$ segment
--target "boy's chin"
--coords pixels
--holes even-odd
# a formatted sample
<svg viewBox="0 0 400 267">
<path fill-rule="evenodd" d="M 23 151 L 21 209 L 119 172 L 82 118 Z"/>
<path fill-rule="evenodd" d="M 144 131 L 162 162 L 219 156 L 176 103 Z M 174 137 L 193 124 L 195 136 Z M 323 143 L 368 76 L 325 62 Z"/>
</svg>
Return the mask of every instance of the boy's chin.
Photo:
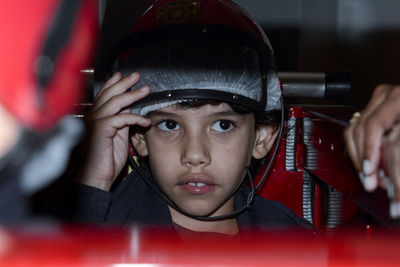
<svg viewBox="0 0 400 267">
<path fill-rule="evenodd" d="M 183 207 L 179 206 L 179 208 L 183 210 L 186 214 L 182 214 L 186 216 L 189 215 L 195 217 L 213 217 L 216 209 L 209 208 L 203 207 L 205 208 L 199 207 Z"/>
</svg>

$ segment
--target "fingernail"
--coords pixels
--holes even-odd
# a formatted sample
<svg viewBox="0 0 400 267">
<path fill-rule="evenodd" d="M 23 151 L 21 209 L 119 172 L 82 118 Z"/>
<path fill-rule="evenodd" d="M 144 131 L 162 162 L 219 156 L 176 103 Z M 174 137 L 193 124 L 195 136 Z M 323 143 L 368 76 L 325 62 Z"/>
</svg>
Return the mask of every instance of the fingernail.
<svg viewBox="0 0 400 267">
<path fill-rule="evenodd" d="M 364 179 L 365 179 L 364 182 L 364 187 L 366 191 L 372 191 L 376 188 L 377 184 L 377 180 L 375 175 L 368 175 L 370 176 L 365 176 Z"/>
<path fill-rule="evenodd" d="M 361 182 L 364 186 L 365 179 L 365 176 L 363 172 L 359 172 L 358 174 Z"/>
<path fill-rule="evenodd" d="M 397 211 L 395 205 L 394 201 L 393 203 L 392 201 L 390 204 L 390 217 L 392 218 L 396 218 L 397 216 Z"/>
<path fill-rule="evenodd" d="M 387 177 L 386 176 L 385 181 L 386 189 L 388 198 L 391 199 L 395 198 L 394 197 L 394 186 L 390 179 Z"/>
<path fill-rule="evenodd" d="M 364 174 L 367 174 L 365 175 L 371 174 L 373 170 L 372 171 L 372 166 L 370 161 L 368 159 L 364 159 L 363 162 L 363 170 Z"/>
<path fill-rule="evenodd" d="M 112 76 L 111 79 L 114 80 L 118 78 L 120 74 L 119 72 L 115 72 Z"/>
<path fill-rule="evenodd" d="M 397 216 L 394 218 L 399 218 L 400 216 L 400 202 L 397 202 L 396 200 L 395 205 L 397 213 Z"/>
<path fill-rule="evenodd" d="M 148 86 L 143 86 L 145 87 L 141 87 L 140 90 L 140 91 L 145 92 L 146 92 L 150 89 L 149 88 Z"/>
<path fill-rule="evenodd" d="M 390 217 L 394 219 L 399 218 L 400 216 L 400 202 L 394 201 L 393 200 L 390 204 Z"/>
<path fill-rule="evenodd" d="M 133 78 L 137 78 L 138 74 L 137 72 L 134 72 L 130 74 L 130 77 Z"/>
<path fill-rule="evenodd" d="M 382 170 L 379 170 L 379 177 L 381 180 L 385 180 L 386 176 L 384 170 L 380 169 Z"/>
</svg>

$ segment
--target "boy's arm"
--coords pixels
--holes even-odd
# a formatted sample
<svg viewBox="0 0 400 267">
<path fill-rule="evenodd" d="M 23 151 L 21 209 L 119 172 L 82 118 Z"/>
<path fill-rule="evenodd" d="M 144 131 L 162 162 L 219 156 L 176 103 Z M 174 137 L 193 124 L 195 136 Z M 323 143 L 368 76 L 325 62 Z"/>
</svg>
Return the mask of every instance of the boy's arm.
<svg viewBox="0 0 400 267">
<path fill-rule="evenodd" d="M 88 140 L 88 154 L 78 177 L 75 182 L 68 185 L 68 189 L 60 197 L 60 204 L 56 204 L 57 208 L 49 211 L 57 216 L 70 221 L 89 223 L 98 223 L 105 222 L 112 203 L 113 196 L 109 191 L 112 185 L 123 168 L 126 162 L 128 154 L 129 143 L 128 139 L 129 129 L 130 125 L 138 125 L 142 127 L 147 127 L 151 124 L 150 120 L 143 117 L 131 114 L 129 108 L 132 103 L 146 96 L 149 92 L 149 87 L 144 87 L 140 90 L 129 92 L 126 91 L 140 80 L 139 73 L 134 73 L 123 78 L 120 73 L 115 73 L 104 85 L 96 97 L 92 109 L 86 117 L 86 121 L 89 129 Z"/>
<path fill-rule="evenodd" d="M 60 180 L 58 184 L 56 183 L 42 191 L 33 199 L 33 207 L 34 213 L 43 216 L 49 216 L 66 222 L 89 223 L 101 223 L 106 221 L 110 206 L 112 205 L 113 193 L 82 184 L 64 180 Z"/>
<path fill-rule="evenodd" d="M 136 115 L 130 114 L 130 106 L 135 102 L 148 95 L 149 89 L 146 85 L 142 89 L 127 92 L 131 87 L 139 81 L 140 77 L 138 73 L 133 73 L 123 78 L 120 73 L 115 73 L 105 84 L 97 95 L 92 109 L 86 118 L 89 126 L 89 138 L 88 155 L 80 176 L 77 180 L 77 182 L 107 191 L 109 191 L 113 183 L 122 170 L 127 160 L 129 144 L 129 126 L 136 125 L 143 127 L 148 127 L 152 123 L 149 119 Z"/>
<path fill-rule="evenodd" d="M 66 206 L 70 207 L 66 214 L 68 218 L 67 219 L 75 222 L 92 223 L 102 223 L 106 221 L 109 208 L 112 202 L 112 195 L 110 192 L 106 191 L 82 184 L 75 183 L 71 185 L 71 204 Z"/>
</svg>

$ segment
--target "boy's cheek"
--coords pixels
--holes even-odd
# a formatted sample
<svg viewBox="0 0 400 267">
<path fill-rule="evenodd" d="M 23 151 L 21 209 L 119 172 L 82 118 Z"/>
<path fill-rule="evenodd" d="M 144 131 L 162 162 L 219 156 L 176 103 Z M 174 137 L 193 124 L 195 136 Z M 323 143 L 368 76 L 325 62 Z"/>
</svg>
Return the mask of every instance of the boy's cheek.
<svg viewBox="0 0 400 267">
<path fill-rule="evenodd" d="M 178 158 L 179 153 L 167 147 L 155 147 L 150 145 L 149 148 L 149 158 L 151 162 L 152 169 L 157 168 L 157 169 L 161 169 L 161 173 L 162 172 L 166 171 L 173 166 L 177 165 L 179 162 L 179 156 Z M 155 171 L 154 169 L 153 172 Z"/>
</svg>

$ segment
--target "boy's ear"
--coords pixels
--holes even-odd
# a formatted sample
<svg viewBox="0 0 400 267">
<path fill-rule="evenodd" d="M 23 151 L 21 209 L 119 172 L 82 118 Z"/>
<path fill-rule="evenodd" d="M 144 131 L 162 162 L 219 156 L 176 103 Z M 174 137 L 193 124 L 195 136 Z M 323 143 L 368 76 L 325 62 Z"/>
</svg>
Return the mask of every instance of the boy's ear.
<svg viewBox="0 0 400 267">
<path fill-rule="evenodd" d="M 146 142 L 144 134 L 136 132 L 136 133 L 132 135 L 131 140 L 134 147 L 139 154 L 144 157 L 148 155 L 147 142 Z"/>
<path fill-rule="evenodd" d="M 277 127 L 272 126 L 268 125 L 258 125 L 256 131 L 256 137 L 252 153 L 252 156 L 257 159 L 261 159 L 261 158 L 265 157 L 271 148 L 277 136 L 278 132 Z"/>
</svg>

